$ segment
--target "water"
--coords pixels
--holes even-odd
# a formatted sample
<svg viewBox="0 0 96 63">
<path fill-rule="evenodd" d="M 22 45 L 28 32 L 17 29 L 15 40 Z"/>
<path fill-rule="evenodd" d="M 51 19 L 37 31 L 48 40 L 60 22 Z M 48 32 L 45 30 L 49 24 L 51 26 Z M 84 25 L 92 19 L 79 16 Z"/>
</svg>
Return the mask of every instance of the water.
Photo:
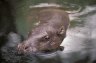
<svg viewBox="0 0 96 63">
<path fill-rule="evenodd" d="M 14 1 L 19 5 L 14 4 L 14 6 L 16 9 L 16 13 L 15 18 L 16 20 L 17 30 L 19 34 L 18 34 L 11 32 L 8 35 L 8 40 L 6 44 L 1 48 L 2 62 L 0 63 L 96 63 L 96 33 L 95 35 L 96 29 L 96 23 L 95 25 L 96 19 L 96 5 L 95 0 L 63 0 L 46 0 L 27 0 L 29 1 L 23 0 L 25 1 Z M 34 17 L 36 12 L 37 12 L 41 9 L 35 8 L 29 8 L 35 5 L 37 5 L 41 3 L 47 3 L 45 2 L 50 3 L 51 1 L 51 4 L 56 3 L 59 5 L 61 5 L 65 8 L 62 8 L 66 11 L 70 11 L 73 12 L 69 14 L 70 20 L 70 26 L 67 31 L 67 36 L 64 40 L 61 45 L 65 47 L 66 48 L 62 51 L 59 51 L 51 54 L 49 55 L 36 55 L 38 56 L 32 55 L 18 55 L 16 49 L 17 44 L 21 42 L 22 41 L 20 35 L 24 36 L 26 39 L 29 30 L 31 30 L 29 29 L 35 26 L 35 25 L 38 21 L 35 22 L 36 19 L 30 24 L 31 19 L 32 20 L 30 16 L 32 16 Z M 80 8 L 81 8 L 79 12 L 78 9 Z M 29 22 L 25 22 L 28 21 L 30 21 Z"/>
<path fill-rule="evenodd" d="M 76 53 L 77 55 L 77 57 L 73 59 L 75 60 L 75 61 L 79 58 L 81 58 L 89 56 L 91 58 L 90 61 L 92 61 L 96 59 L 96 54 L 95 56 L 96 50 L 96 43 L 95 45 L 96 41 L 93 40 L 96 38 L 95 36 L 96 36 L 94 32 L 95 32 L 95 30 L 96 24 L 95 26 L 96 19 L 95 21 L 96 15 L 96 6 L 86 6 L 86 8 L 81 12 L 74 15 L 73 17 L 76 16 L 80 15 L 78 16 L 80 17 L 76 20 L 79 21 L 79 23 L 76 25 L 76 27 L 71 27 L 68 29 L 67 36 L 63 43 L 61 44 L 65 46 L 65 50 L 63 51 L 65 54 L 69 53 L 74 53 L 70 55 L 68 54 L 68 57 L 71 57 L 72 60 L 73 58 L 72 55 L 73 57 Z M 80 22 L 80 20 L 82 22 L 83 19 L 83 23 L 81 23 Z"/>
</svg>

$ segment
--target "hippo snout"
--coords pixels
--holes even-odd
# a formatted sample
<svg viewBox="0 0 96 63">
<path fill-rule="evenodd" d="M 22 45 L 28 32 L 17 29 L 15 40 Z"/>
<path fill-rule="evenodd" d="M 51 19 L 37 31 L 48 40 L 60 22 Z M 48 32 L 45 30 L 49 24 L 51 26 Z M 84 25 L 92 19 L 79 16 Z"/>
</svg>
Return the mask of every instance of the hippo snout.
<svg viewBox="0 0 96 63">
<path fill-rule="evenodd" d="M 26 42 L 18 44 L 17 49 L 18 49 L 18 53 L 21 53 L 19 54 L 24 53 L 28 53 L 29 52 L 34 53 L 38 51 L 38 49 L 30 44 L 26 44 Z"/>
</svg>

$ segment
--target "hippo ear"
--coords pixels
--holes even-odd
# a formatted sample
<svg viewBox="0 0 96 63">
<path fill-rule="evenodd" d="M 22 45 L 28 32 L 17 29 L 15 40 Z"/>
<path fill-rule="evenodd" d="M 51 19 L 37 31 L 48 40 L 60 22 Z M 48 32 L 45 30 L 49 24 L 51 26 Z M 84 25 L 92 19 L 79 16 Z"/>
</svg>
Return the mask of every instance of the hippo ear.
<svg viewBox="0 0 96 63">
<path fill-rule="evenodd" d="M 58 35 L 63 35 L 65 33 L 65 29 L 63 25 L 58 31 Z"/>
</svg>

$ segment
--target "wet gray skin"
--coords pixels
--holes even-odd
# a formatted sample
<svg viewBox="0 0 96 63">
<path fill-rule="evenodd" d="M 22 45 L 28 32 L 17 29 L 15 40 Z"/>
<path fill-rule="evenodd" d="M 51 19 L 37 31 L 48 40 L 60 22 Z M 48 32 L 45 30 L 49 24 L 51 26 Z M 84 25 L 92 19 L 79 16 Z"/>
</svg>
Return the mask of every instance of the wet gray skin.
<svg viewBox="0 0 96 63">
<path fill-rule="evenodd" d="M 30 32 L 27 39 L 23 42 L 18 45 L 18 48 L 19 52 L 25 53 L 32 52 L 32 53 L 45 52 L 55 51 L 59 49 L 63 49 L 64 48 L 60 46 L 60 45 L 65 37 L 66 35 L 66 31 L 68 27 L 69 23 L 69 18 L 67 13 L 62 10 L 56 9 L 52 9 L 48 8 L 50 9 L 42 10 L 38 13 L 38 17 L 37 15 L 39 21 L 41 22 L 31 31 Z"/>
</svg>

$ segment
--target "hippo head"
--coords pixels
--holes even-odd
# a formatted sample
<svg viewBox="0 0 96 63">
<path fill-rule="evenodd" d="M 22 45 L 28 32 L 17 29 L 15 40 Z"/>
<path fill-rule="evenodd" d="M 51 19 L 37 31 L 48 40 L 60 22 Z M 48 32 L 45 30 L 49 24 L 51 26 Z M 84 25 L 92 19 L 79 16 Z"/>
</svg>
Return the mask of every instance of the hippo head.
<svg viewBox="0 0 96 63">
<path fill-rule="evenodd" d="M 34 53 L 41 52 L 46 52 L 55 51 L 59 49 L 61 49 L 63 48 L 59 45 L 61 44 L 63 40 L 66 35 L 66 29 L 65 31 L 64 27 L 58 27 L 60 28 L 56 27 L 52 27 L 51 25 L 49 26 L 48 24 L 48 27 L 45 23 L 44 25 L 41 25 L 33 29 L 29 34 L 27 39 L 23 42 L 18 45 L 18 48 L 19 52 L 24 52 L 22 53 L 30 52 Z"/>
</svg>

